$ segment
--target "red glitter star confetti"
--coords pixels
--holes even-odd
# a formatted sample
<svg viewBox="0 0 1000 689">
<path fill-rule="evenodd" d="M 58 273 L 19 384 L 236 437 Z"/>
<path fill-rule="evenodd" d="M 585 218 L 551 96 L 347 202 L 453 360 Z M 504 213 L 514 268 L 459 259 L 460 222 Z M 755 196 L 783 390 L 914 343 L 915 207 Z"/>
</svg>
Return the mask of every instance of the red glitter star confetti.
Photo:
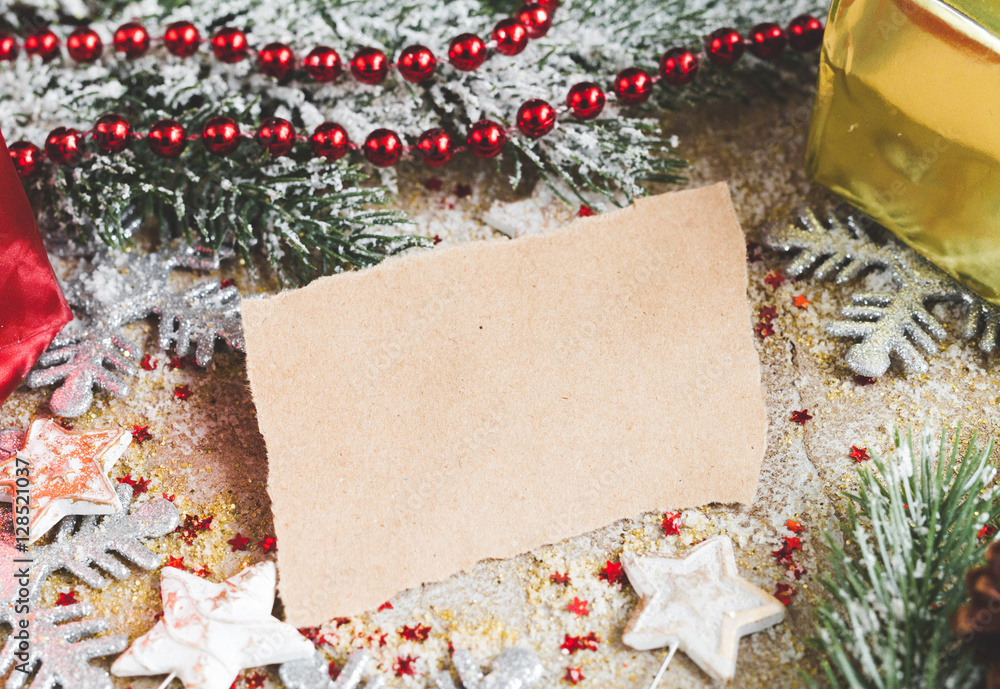
<svg viewBox="0 0 1000 689">
<path fill-rule="evenodd" d="M 674 513 L 666 513 L 661 524 L 665 535 L 678 535 L 682 525 L 680 512 Z"/>
<path fill-rule="evenodd" d="M 443 188 L 443 184 L 442 180 L 434 176 L 432 176 L 424 181 L 423 184 L 427 190 L 436 192 L 441 190 Z"/>
<path fill-rule="evenodd" d="M 167 367 L 176 370 L 180 369 L 181 370 L 185 369 L 189 365 L 190 361 L 187 357 L 183 357 L 174 355 L 176 356 L 171 357 L 167 364 Z"/>
<path fill-rule="evenodd" d="M 588 205 L 582 204 L 579 208 L 577 215 L 579 217 L 589 217 L 595 214 L 593 208 Z"/>
<path fill-rule="evenodd" d="M 194 570 L 193 573 L 197 576 L 201 578 L 206 578 L 213 573 L 203 564 L 198 570 Z"/>
<path fill-rule="evenodd" d="M 183 523 L 179 526 L 175 530 L 186 543 L 190 545 L 199 534 L 199 531 L 206 531 L 211 529 L 211 524 L 214 516 L 202 518 L 197 515 L 186 514 L 183 519 Z"/>
<path fill-rule="evenodd" d="M 589 616 L 588 601 L 586 600 L 580 600 L 578 597 L 574 597 L 573 601 L 567 605 L 567 610 L 578 617 Z"/>
<path fill-rule="evenodd" d="M 437 245 L 443 241 L 441 237 L 437 234 L 435 234 L 432 238 L 433 245 Z"/>
<path fill-rule="evenodd" d="M 860 375 L 855 375 L 853 379 L 855 383 L 860 386 L 869 386 L 875 384 L 876 379 L 871 377 Z"/>
<path fill-rule="evenodd" d="M 404 640 L 413 641 L 421 643 L 427 640 L 431 631 L 431 627 L 420 624 L 418 624 L 412 627 L 406 625 L 400 630 L 399 634 Z"/>
<path fill-rule="evenodd" d="M 977 537 L 981 540 L 987 538 L 992 537 L 996 531 L 996 529 L 994 526 L 987 524 L 982 527 L 978 532 Z"/>
<path fill-rule="evenodd" d="M 256 544 L 261 548 L 261 549 L 264 554 L 276 550 L 276 540 L 273 536 L 268 536 L 263 539 Z"/>
<path fill-rule="evenodd" d="M 765 339 L 775 333 L 773 326 L 770 322 L 761 322 L 753 329 L 762 337 L 760 338 Z"/>
<path fill-rule="evenodd" d="M 764 280 L 767 284 L 774 288 L 778 288 L 784 283 L 786 279 L 780 271 L 770 271 L 766 276 Z"/>
<path fill-rule="evenodd" d="M 158 360 L 152 360 L 150 355 L 146 354 L 139 363 L 140 367 L 147 371 L 151 371 L 156 369 L 158 365 Z"/>
<path fill-rule="evenodd" d="M 231 552 L 246 551 L 249 540 L 248 538 L 244 537 L 238 532 L 234 537 L 226 541 L 231 547 Z"/>
<path fill-rule="evenodd" d="M 167 561 L 164 565 L 164 567 L 174 567 L 182 570 L 186 569 L 184 563 L 184 557 L 169 556 Z"/>
<path fill-rule="evenodd" d="M 247 689 L 263 689 L 264 683 L 266 679 L 266 675 L 256 672 L 254 674 L 245 676 L 244 680 L 246 685 Z"/>
<path fill-rule="evenodd" d="M 186 400 L 193 394 L 188 385 L 181 386 L 175 386 L 174 391 L 174 396 L 179 399 Z"/>
<path fill-rule="evenodd" d="M 367 640 L 370 646 L 376 645 L 379 647 L 385 647 L 387 644 L 387 640 L 388 632 L 377 632 L 368 636 Z"/>
<path fill-rule="evenodd" d="M 871 459 L 866 447 L 862 447 L 852 446 L 849 455 L 857 464 Z"/>
<path fill-rule="evenodd" d="M 553 583 L 563 585 L 569 585 L 571 582 L 570 576 L 566 573 L 554 572 L 556 573 L 551 574 L 549 578 Z"/>
<path fill-rule="evenodd" d="M 761 322 L 771 322 L 777 315 L 777 308 L 772 305 L 760 307 L 759 314 L 759 318 Z"/>
<path fill-rule="evenodd" d="M 793 563 L 792 556 L 794 552 L 802 550 L 801 541 L 798 537 L 784 537 L 783 544 L 779 549 L 772 551 L 772 555 L 779 564 L 792 565 Z"/>
<path fill-rule="evenodd" d="M 133 439 L 140 444 L 152 439 L 152 435 L 149 431 L 149 425 L 141 426 L 138 424 L 134 424 L 132 435 Z"/>
<path fill-rule="evenodd" d="M 787 565 L 786 573 L 786 577 L 791 580 L 798 580 L 806 574 L 806 568 L 798 562 L 793 562 Z"/>
<path fill-rule="evenodd" d="M 764 339 L 775 333 L 772 322 L 777 315 L 777 311 L 776 307 L 768 305 L 760 308 L 759 313 L 759 320 L 754 330 Z"/>
<path fill-rule="evenodd" d="M 332 680 L 336 681 L 340 674 L 340 668 L 337 667 L 335 661 L 330 661 L 328 668 L 328 673 L 331 679 Z"/>
<path fill-rule="evenodd" d="M 68 593 L 59 593 L 57 603 L 57 605 L 62 606 L 66 606 L 75 604 L 79 602 L 76 598 L 76 590 L 72 590 Z"/>
<path fill-rule="evenodd" d="M 808 310 L 809 305 L 812 303 L 804 294 L 793 296 L 793 305 L 798 308 L 802 310 Z"/>
<path fill-rule="evenodd" d="M 625 575 L 620 563 L 615 563 L 608 560 L 599 572 L 599 578 L 606 581 L 609 585 L 622 584 L 625 582 Z"/>
<path fill-rule="evenodd" d="M 565 654 L 573 655 L 578 651 L 586 650 L 595 651 L 599 643 L 599 639 L 595 632 L 591 632 L 584 636 L 572 636 L 568 634 L 564 634 L 564 641 L 560 647 Z"/>
<path fill-rule="evenodd" d="M 461 199 L 470 197 L 472 194 L 472 189 L 471 185 L 463 184 L 458 184 L 456 187 L 454 192 L 457 198 Z"/>
<path fill-rule="evenodd" d="M 416 676 L 416 670 L 414 666 L 416 659 L 409 655 L 405 657 L 398 657 L 393 665 L 393 669 L 397 677 L 408 676 Z"/>
<path fill-rule="evenodd" d="M 582 668 L 567 667 L 563 680 L 575 686 L 581 681 L 586 678 L 582 672 Z"/>
<path fill-rule="evenodd" d="M 174 502 L 176 498 L 175 494 L 168 494 L 164 492 L 163 494 L 162 492 L 162 497 L 166 500 L 170 502 Z"/>
<path fill-rule="evenodd" d="M 792 421 L 801 425 L 804 425 L 805 423 L 813 418 L 808 409 L 804 409 L 802 410 L 792 411 L 791 418 Z"/>
<path fill-rule="evenodd" d="M 789 519 L 786 523 L 786 528 L 793 533 L 799 533 L 805 530 L 803 526 L 802 526 L 800 522 Z"/>
<path fill-rule="evenodd" d="M 313 643 L 316 644 L 321 634 L 321 627 L 311 626 L 313 627 L 308 627 L 298 628 L 297 631 L 303 636 L 308 639 Z"/>
<path fill-rule="evenodd" d="M 792 585 L 781 582 L 776 585 L 774 596 L 777 599 L 786 606 L 790 605 L 791 598 L 798 594 Z"/>
<path fill-rule="evenodd" d="M 235 281 L 232 279 L 225 279 L 220 282 L 220 289 L 224 289 L 235 286 Z"/>
<path fill-rule="evenodd" d="M 389 610 L 393 609 L 393 607 L 391 603 L 387 601 L 380 606 L 379 605 L 378 611 L 380 612 L 385 610 Z"/>
</svg>

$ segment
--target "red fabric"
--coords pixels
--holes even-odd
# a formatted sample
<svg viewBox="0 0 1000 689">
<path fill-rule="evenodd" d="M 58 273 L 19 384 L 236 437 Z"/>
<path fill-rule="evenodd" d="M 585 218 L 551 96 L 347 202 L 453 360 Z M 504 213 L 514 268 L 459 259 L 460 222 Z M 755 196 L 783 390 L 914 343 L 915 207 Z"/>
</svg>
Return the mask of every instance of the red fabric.
<svg viewBox="0 0 1000 689">
<path fill-rule="evenodd" d="M 0 132 L 0 405 L 11 394 L 55 336 L 73 316 L 56 280 L 40 237 L 32 210 L 11 160 L 3 136 Z"/>
</svg>

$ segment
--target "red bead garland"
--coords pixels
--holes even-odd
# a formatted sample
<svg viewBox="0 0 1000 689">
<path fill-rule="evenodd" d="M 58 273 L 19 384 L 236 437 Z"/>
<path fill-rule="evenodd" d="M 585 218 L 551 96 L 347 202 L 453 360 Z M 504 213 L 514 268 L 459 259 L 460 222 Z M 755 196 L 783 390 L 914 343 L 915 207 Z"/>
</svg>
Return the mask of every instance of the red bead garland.
<svg viewBox="0 0 1000 689">
<path fill-rule="evenodd" d="M 318 157 L 323 157 L 329 160 L 338 160 L 346 154 L 350 145 L 349 137 L 341 125 L 331 122 L 325 122 L 317 127 L 310 138 L 310 142 L 313 153 Z"/>
<path fill-rule="evenodd" d="M 129 22 L 120 26 L 116 31 L 114 37 L 114 45 L 116 52 L 124 53 L 127 58 L 136 58 L 142 56 L 148 51 L 150 44 L 150 36 L 144 27 L 139 22 Z"/>
<path fill-rule="evenodd" d="M 216 58 L 222 62 L 230 64 L 238 63 L 247 57 L 248 43 L 245 34 L 237 28 L 227 27 L 217 32 L 211 39 L 212 52 Z"/>
<path fill-rule="evenodd" d="M 681 86 L 690 83 L 696 76 L 699 65 L 698 57 L 685 48 L 672 48 L 663 54 L 660 63 L 660 75 L 666 83 L 676 86 Z"/>
<path fill-rule="evenodd" d="M 475 123 L 470 127 L 467 137 L 467 144 L 469 148 L 477 157 L 486 159 L 495 157 L 500 153 L 507 141 L 507 133 L 501 125 L 493 121 L 484 119 Z"/>
<path fill-rule="evenodd" d="M 55 58 L 59 53 L 59 49 L 60 43 L 58 37 L 50 30 L 46 28 L 38 31 L 30 35 L 25 41 L 25 50 L 28 55 L 38 55 L 43 61 L 47 62 Z"/>
<path fill-rule="evenodd" d="M 396 164 L 402 156 L 403 150 L 403 144 L 398 135 L 392 130 L 382 128 L 376 130 L 369 134 L 362 148 L 365 156 L 371 163 L 379 167 L 388 167 Z"/>
<path fill-rule="evenodd" d="M 342 61 L 338 53 L 332 47 L 320 46 L 313 49 L 306 57 L 304 61 L 305 68 L 310 77 L 317 82 L 326 83 L 331 82 L 341 75 L 343 71 Z"/>
<path fill-rule="evenodd" d="M 572 87 L 567 95 L 566 104 L 572 111 L 575 117 L 582 120 L 589 120 L 597 117 L 602 111 L 606 102 L 606 97 L 603 90 L 596 84 L 589 82 L 580 82 Z"/>
<path fill-rule="evenodd" d="M 11 61 L 15 60 L 19 52 L 19 46 L 15 37 L 6 32 L 0 31 L 0 61 Z"/>
<path fill-rule="evenodd" d="M 493 29 L 492 38 L 496 43 L 497 51 L 504 55 L 511 56 L 517 55 L 525 49 L 529 41 L 528 31 L 524 24 L 516 18 L 508 18 L 498 22 Z"/>
<path fill-rule="evenodd" d="M 532 3 L 524 6 L 518 13 L 517 17 L 526 28 L 529 38 L 536 39 L 545 36 L 552 25 L 552 18 L 550 10 L 541 4 L 536 3 Z"/>
<path fill-rule="evenodd" d="M 287 45 L 275 42 L 265 46 L 259 53 L 258 60 L 261 71 L 268 75 L 277 79 L 284 79 L 295 67 L 295 58 L 293 52 Z"/>
<path fill-rule="evenodd" d="M 202 133 L 202 140 L 207 150 L 214 154 L 222 156 L 230 154 L 238 148 L 241 138 L 237 123 L 231 118 L 223 116 L 218 116 L 209 119 L 205 124 Z"/>
<path fill-rule="evenodd" d="M 739 60 L 744 51 L 743 39 L 737 31 L 729 27 L 719 29 L 711 33 L 705 42 L 706 53 L 711 61 L 722 66 L 730 66 Z"/>
<path fill-rule="evenodd" d="M 72 165 L 78 162 L 82 157 L 84 152 L 83 143 L 83 134 L 75 129 L 63 127 L 59 127 L 50 131 L 45 144 L 45 151 L 48 158 L 59 165 Z"/>
<path fill-rule="evenodd" d="M 257 143 L 267 150 L 274 156 L 282 156 L 288 154 L 293 148 L 295 141 L 295 130 L 291 123 L 284 119 L 272 117 L 265 120 L 260 126 L 255 137 Z"/>
<path fill-rule="evenodd" d="M 424 163 L 432 167 L 439 167 L 444 165 L 452 159 L 454 152 L 451 136 L 441 128 L 435 128 L 426 131 L 420 135 L 416 147 L 419 152 Z"/>
<path fill-rule="evenodd" d="M 467 33 L 460 35 L 452 40 L 449 47 L 449 61 L 458 69 L 464 71 L 472 71 L 477 69 L 485 62 L 487 55 L 487 48 L 481 38 L 475 34 Z"/>
<path fill-rule="evenodd" d="M 38 147 L 31 143 L 26 141 L 19 141 L 12 144 L 9 148 L 9 153 L 15 168 L 20 178 L 25 179 L 32 177 L 38 172 L 41 163 L 42 153 Z"/>
<path fill-rule="evenodd" d="M 418 44 L 406 48 L 400 55 L 397 64 L 400 73 L 408 82 L 419 83 L 428 79 L 434 73 L 437 63 L 435 56 L 427 47 Z"/>
<path fill-rule="evenodd" d="M 749 44 L 750 52 L 759 59 L 770 60 L 777 58 L 783 51 L 786 45 L 785 33 L 777 23 L 760 23 L 750 31 Z"/>
<path fill-rule="evenodd" d="M 125 118 L 117 114 L 108 114 L 101 117 L 94 126 L 93 133 L 94 139 L 98 149 L 105 153 L 117 153 L 127 148 L 131 141 L 132 128 L 130 122 Z"/>
<path fill-rule="evenodd" d="M 818 48 L 822 43 L 824 31 L 823 24 L 813 16 L 807 15 L 800 15 L 790 22 L 787 29 L 788 42 L 795 51 L 802 52 L 809 52 Z"/>
<path fill-rule="evenodd" d="M 78 27 L 68 37 L 66 43 L 68 53 L 73 60 L 85 63 L 92 62 L 99 58 L 103 51 L 103 43 L 99 35 L 89 27 Z"/>
<path fill-rule="evenodd" d="M 387 75 L 389 64 L 388 58 L 382 51 L 375 48 L 367 47 L 358 50 L 351 61 L 351 72 L 357 80 L 367 84 L 373 85 L 383 82 Z"/>
<path fill-rule="evenodd" d="M 547 134 L 554 128 L 556 120 L 556 112 L 547 101 L 539 99 L 530 99 L 520 106 L 516 117 L 518 128 L 527 136 L 531 138 L 538 138 Z"/>
<path fill-rule="evenodd" d="M 200 33 L 195 25 L 188 21 L 173 22 L 168 26 L 163 39 L 168 51 L 173 55 L 180 57 L 189 57 L 195 54 L 201 41 Z"/>
<path fill-rule="evenodd" d="M 164 158 L 176 158 L 186 149 L 187 141 L 185 130 L 183 126 L 174 119 L 165 119 L 157 122 L 151 127 L 147 140 L 150 148 L 155 155 Z"/>
<path fill-rule="evenodd" d="M 645 102 L 651 94 L 654 80 L 644 70 L 634 67 L 621 70 L 616 77 L 614 83 L 614 90 L 618 100 L 627 105 L 633 105 Z"/>
</svg>

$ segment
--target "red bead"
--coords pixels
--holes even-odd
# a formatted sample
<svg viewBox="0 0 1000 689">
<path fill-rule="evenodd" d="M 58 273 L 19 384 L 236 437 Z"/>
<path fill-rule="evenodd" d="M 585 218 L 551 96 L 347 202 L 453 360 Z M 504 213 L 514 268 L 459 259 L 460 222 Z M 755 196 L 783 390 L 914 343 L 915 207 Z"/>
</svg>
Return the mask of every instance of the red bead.
<svg viewBox="0 0 1000 689">
<path fill-rule="evenodd" d="M 379 167 L 386 167 L 396 164 L 399 160 L 403 152 L 403 146 L 402 142 L 396 133 L 389 129 L 381 128 L 368 135 L 363 147 L 365 157 L 373 164 Z"/>
<path fill-rule="evenodd" d="M 339 54 L 333 49 L 325 46 L 320 46 L 313 49 L 306 57 L 304 62 L 307 73 L 317 82 L 331 82 L 341 75 L 343 67 Z"/>
<path fill-rule="evenodd" d="M 15 60 L 19 52 L 19 47 L 16 38 L 10 34 L 0 31 L 0 61 L 11 61 Z"/>
<path fill-rule="evenodd" d="M 117 30 L 114 37 L 114 45 L 117 52 L 123 53 L 130 58 L 136 58 L 142 56 L 148 51 L 150 43 L 150 38 L 146 29 L 139 22 L 131 22 L 121 25 Z"/>
<path fill-rule="evenodd" d="M 433 73 L 437 64 L 436 58 L 428 48 L 422 45 L 412 45 L 403 50 L 398 60 L 397 64 L 400 74 L 409 82 L 418 83 L 428 79 Z"/>
<path fill-rule="evenodd" d="M 744 45 L 742 37 L 736 30 L 729 28 L 721 28 L 710 34 L 705 42 L 706 53 L 711 61 L 722 66 L 729 66 L 737 62 L 744 52 Z"/>
<path fill-rule="evenodd" d="M 750 33 L 750 52 L 755 56 L 761 59 L 770 60 L 778 57 L 785 48 L 786 40 L 784 32 L 778 24 L 772 23 L 762 23 L 755 26 Z"/>
<path fill-rule="evenodd" d="M 559 0 L 537 0 L 537 4 L 541 5 L 550 11 L 550 13 L 554 11 L 560 4 Z"/>
<path fill-rule="evenodd" d="M 582 120 L 589 120 L 598 116 L 602 111 L 606 102 L 606 97 L 602 89 L 594 83 L 588 82 L 582 82 L 573 86 L 567 95 L 566 104 L 572 110 L 575 117 Z"/>
<path fill-rule="evenodd" d="M 352 74 L 357 80 L 367 84 L 377 84 L 383 82 L 388 72 L 389 61 L 382 51 L 375 48 L 366 47 L 358 50 L 352 59 L 350 64 Z"/>
<path fill-rule="evenodd" d="M 479 158 L 493 158 L 499 154 L 507 142 L 507 134 L 501 125 L 490 120 L 480 120 L 470 127 L 467 137 L 467 144 L 470 150 Z"/>
<path fill-rule="evenodd" d="M 225 63 L 231 64 L 240 62 L 247 56 L 248 46 L 246 36 L 241 30 L 230 27 L 226 27 L 217 32 L 211 39 L 212 50 L 215 57 Z"/>
<path fill-rule="evenodd" d="M 28 55 L 37 55 L 47 62 L 56 57 L 59 53 L 59 39 L 50 29 L 42 29 L 28 36 L 25 42 L 25 49 Z"/>
<path fill-rule="evenodd" d="M 206 148 L 211 152 L 217 155 L 227 155 L 233 152 L 238 148 L 240 141 L 240 133 L 237 123 L 230 117 L 218 116 L 209 119 L 204 125 L 202 133 L 202 140 Z"/>
<path fill-rule="evenodd" d="M 425 164 L 434 167 L 443 166 L 452 159 L 454 152 L 450 135 L 442 129 L 437 128 L 426 131 L 420 135 L 416 146 Z"/>
<path fill-rule="evenodd" d="M 498 22 L 493 29 L 492 36 L 497 45 L 497 49 L 501 54 L 509 56 L 517 55 L 525 49 L 529 38 L 527 28 L 517 18 L 508 18 Z"/>
<path fill-rule="evenodd" d="M 48 158 L 58 164 L 63 165 L 71 165 L 79 161 L 82 157 L 84 152 L 83 145 L 83 134 L 75 129 L 59 127 L 50 132 L 46 140 L 45 149 Z"/>
<path fill-rule="evenodd" d="M 92 62 L 99 58 L 103 51 L 103 43 L 99 35 L 89 27 L 79 27 L 71 33 L 67 39 L 67 50 L 71 58 L 78 62 Z"/>
<path fill-rule="evenodd" d="M 552 24 L 552 19 L 551 12 L 544 5 L 537 3 L 532 3 L 524 6 L 519 12 L 517 16 L 520 21 L 526 28 L 529 38 L 536 39 L 545 36 Z"/>
<path fill-rule="evenodd" d="M 449 61 L 458 69 L 464 71 L 471 71 L 477 69 L 485 62 L 487 55 L 487 48 L 481 38 L 474 34 L 466 33 L 458 36 L 451 41 L 449 48 Z"/>
<path fill-rule="evenodd" d="M 651 77 L 641 69 L 633 67 L 624 69 L 617 74 L 614 83 L 614 90 L 618 98 L 623 104 L 630 105 L 643 103 L 649 98 L 653 85 Z"/>
<path fill-rule="evenodd" d="M 173 22 L 168 26 L 163 39 L 168 51 L 172 54 L 179 57 L 189 57 L 196 53 L 201 40 L 199 31 L 191 22 L 185 21 Z"/>
<path fill-rule="evenodd" d="M 794 50 L 801 52 L 809 52 L 818 48 L 822 43 L 824 31 L 823 24 L 815 17 L 808 15 L 801 15 L 791 21 L 787 28 L 787 35 L 789 43 Z"/>
<path fill-rule="evenodd" d="M 151 127 L 147 139 L 150 148 L 155 155 L 164 158 L 176 158 L 184 151 L 187 145 L 186 133 L 182 125 L 173 119 L 165 119 L 157 122 Z"/>
<path fill-rule="evenodd" d="M 540 99 L 531 99 L 522 104 L 517 113 L 517 124 L 520 130 L 527 136 L 531 138 L 538 138 L 549 133 L 555 125 L 556 119 L 556 113 L 549 103 Z"/>
<path fill-rule="evenodd" d="M 680 86 L 690 83 L 696 76 L 699 65 L 698 57 L 685 48 L 672 48 L 663 54 L 660 63 L 660 73 L 664 81 L 671 85 Z"/>
<path fill-rule="evenodd" d="M 263 48 L 259 54 L 259 64 L 261 71 L 270 76 L 279 80 L 284 78 L 294 69 L 295 61 L 294 53 L 287 45 L 280 43 L 270 43 Z"/>
<path fill-rule="evenodd" d="M 263 121 L 258 130 L 256 136 L 257 143 L 270 152 L 274 156 L 282 156 L 288 154 L 294 146 L 296 132 L 291 123 L 284 119 L 273 117 Z"/>
<path fill-rule="evenodd" d="M 42 155 L 40 149 L 32 143 L 25 141 L 19 141 L 12 144 L 9 148 L 9 153 L 15 168 L 20 178 L 25 179 L 32 177 L 38 172 L 41 163 Z"/>
<path fill-rule="evenodd" d="M 98 119 L 93 130 L 93 135 L 98 149 L 106 153 L 118 153 L 130 146 L 132 129 L 129 120 L 117 114 L 107 114 Z"/>
<path fill-rule="evenodd" d="M 331 122 L 325 122 L 317 127 L 310 138 L 311 147 L 314 155 L 332 160 L 336 160 L 344 156 L 348 150 L 350 143 L 348 135 L 341 125 Z"/>
</svg>

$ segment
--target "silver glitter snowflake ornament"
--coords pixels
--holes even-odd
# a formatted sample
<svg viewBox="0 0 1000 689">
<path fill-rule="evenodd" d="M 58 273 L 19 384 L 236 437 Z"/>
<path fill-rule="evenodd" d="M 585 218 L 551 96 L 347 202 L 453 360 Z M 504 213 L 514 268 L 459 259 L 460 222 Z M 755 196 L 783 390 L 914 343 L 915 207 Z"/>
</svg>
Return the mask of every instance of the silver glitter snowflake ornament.
<svg viewBox="0 0 1000 689">
<path fill-rule="evenodd" d="M 244 350 L 244 344 L 239 311 L 239 294 L 235 287 L 224 287 L 216 280 L 203 282 L 182 293 L 173 292 L 168 284 L 172 271 L 179 269 L 206 271 L 218 268 L 220 257 L 204 250 L 185 247 L 150 253 L 126 253 L 103 250 L 64 288 L 67 299 L 78 315 L 54 340 L 27 378 L 27 384 L 33 388 L 63 382 L 52 394 L 50 405 L 55 414 L 70 418 L 82 415 L 91 405 L 95 386 L 119 397 L 127 395 L 129 388 L 125 376 L 135 375 L 141 350 L 124 335 L 122 328 L 127 324 L 156 314 L 160 318 L 159 343 L 164 351 L 172 345 L 179 356 L 186 356 L 194 347 L 197 364 L 205 367 L 211 360 L 216 338 L 224 339 L 233 349 Z"/>
<path fill-rule="evenodd" d="M 361 650 L 355 651 L 351 654 L 335 680 L 331 679 L 329 672 L 329 664 L 318 650 L 310 658 L 286 662 L 279 667 L 279 676 L 288 689 L 359 689 L 364 678 L 374 669 L 374 661 L 368 652 Z M 363 685 L 363 689 L 385 689 L 386 685 L 384 678 L 379 674 L 375 674 Z"/>
<path fill-rule="evenodd" d="M 917 348 L 930 355 L 939 349 L 936 341 L 944 338 L 947 331 L 929 309 L 940 303 L 962 304 L 966 310 L 961 336 L 968 340 L 979 339 L 979 349 L 985 353 L 993 352 L 1000 338 L 1000 309 L 978 296 L 897 240 L 888 237 L 884 243 L 876 243 L 866 230 L 862 220 L 850 215 L 845 221 L 830 213 L 826 228 L 812 210 L 806 209 L 797 223 L 790 223 L 768 230 L 764 241 L 773 249 L 799 252 L 784 270 L 789 276 L 796 277 L 815 265 L 814 276 L 819 279 L 834 277 L 838 284 L 848 283 L 869 269 L 886 271 L 895 287 L 894 291 L 860 292 L 851 295 L 851 304 L 842 309 L 843 319 L 827 324 L 825 330 L 835 336 L 861 339 L 846 354 L 845 361 L 856 373 L 871 377 L 881 376 L 889 369 L 892 354 L 899 358 L 908 373 L 926 373 L 929 364 Z"/>
</svg>

